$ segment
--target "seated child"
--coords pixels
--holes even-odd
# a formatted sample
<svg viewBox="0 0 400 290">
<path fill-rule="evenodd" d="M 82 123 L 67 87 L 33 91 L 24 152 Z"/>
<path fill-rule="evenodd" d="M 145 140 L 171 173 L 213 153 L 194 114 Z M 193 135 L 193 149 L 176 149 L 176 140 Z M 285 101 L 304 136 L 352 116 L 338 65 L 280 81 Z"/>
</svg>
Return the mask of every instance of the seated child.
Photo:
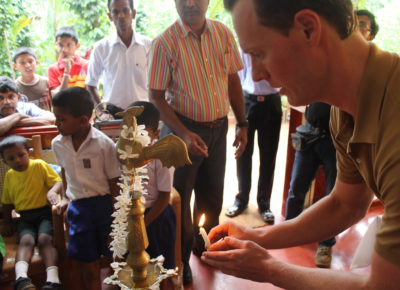
<svg viewBox="0 0 400 290">
<path fill-rule="evenodd" d="M 78 87 L 72 87 L 63 90 L 56 94 L 52 100 L 53 110 L 56 117 L 56 125 L 60 134 L 52 140 L 52 146 L 56 156 L 57 162 L 62 168 L 62 174 L 63 180 L 66 185 L 66 195 L 70 201 L 67 213 L 67 221 L 69 225 L 69 232 L 68 255 L 75 263 L 83 284 L 83 289 L 101 289 L 100 270 L 99 259 L 102 255 L 112 257 L 109 248 L 109 236 L 111 229 L 113 206 L 112 196 L 116 196 L 120 192 L 117 183 L 120 173 L 120 164 L 118 160 L 115 145 L 112 140 L 89 123 L 94 106 L 91 96 L 86 89 Z M 65 198 L 57 205 L 62 209 L 66 208 Z"/>
<path fill-rule="evenodd" d="M 14 68 L 20 72 L 22 75 L 15 80 L 19 92 L 27 97 L 29 102 L 33 103 L 39 107 L 45 110 L 51 110 L 51 99 L 49 89 L 48 81 L 47 77 L 41 76 L 35 74 L 35 70 L 38 63 L 37 57 L 33 49 L 28 47 L 21 47 L 15 50 L 12 58 Z"/>
<path fill-rule="evenodd" d="M 174 167 L 168 168 L 163 166 L 160 160 L 156 159 L 146 165 L 147 169 L 148 180 L 144 182 L 144 188 L 148 190 L 144 194 L 146 211 L 145 212 L 145 221 L 149 244 L 147 251 L 151 258 L 155 258 L 162 254 L 165 258 L 164 267 L 168 269 L 175 269 L 175 251 L 176 229 L 176 219 L 174 211 L 172 207 L 169 203 L 172 186 L 172 182 Z M 160 131 L 158 127 L 160 117 L 160 113 L 152 103 L 143 101 L 137 101 L 129 106 L 143 106 L 144 110 L 142 114 L 137 117 L 137 125 L 145 125 L 152 142 L 156 141 Z"/>
<path fill-rule="evenodd" d="M 37 159 L 33 161 L 29 159 L 27 140 L 23 137 L 14 135 L 6 138 L 0 142 L 0 153 L 4 161 L 11 169 L 6 173 L 1 201 L 3 202 L 4 225 L 1 233 L 5 235 L 10 235 L 14 232 L 11 213 L 13 208 L 20 214 L 17 226 L 17 230 L 19 237 L 19 244 L 16 256 L 16 262 L 15 266 L 16 280 L 14 289 L 36 289 L 27 275 L 29 264 L 32 257 L 36 240 L 38 244 L 39 252 L 42 257 L 46 267 L 47 277 L 46 283 L 42 289 L 62 289 L 58 274 L 58 268 L 56 265 L 57 254 L 56 250 L 53 246 L 52 231 L 52 216 L 51 207 L 47 204 L 47 199 L 53 198 L 60 194 L 62 187 L 61 179 L 45 161 Z"/>
<path fill-rule="evenodd" d="M 57 63 L 52 64 L 48 70 L 49 85 L 52 97 L 60 90 L 70 87 L 76 86 L 85 88 L 85 82 L 88 66 L 88 60 L 82 58 L 75 52 L 80 46 L 78 40 L 78 36 L 75 30 L 71 27 L 61 27 L 56 33 L 55 37 L 56 43 L 56 47 L 59 57 Z"/>
</svg>

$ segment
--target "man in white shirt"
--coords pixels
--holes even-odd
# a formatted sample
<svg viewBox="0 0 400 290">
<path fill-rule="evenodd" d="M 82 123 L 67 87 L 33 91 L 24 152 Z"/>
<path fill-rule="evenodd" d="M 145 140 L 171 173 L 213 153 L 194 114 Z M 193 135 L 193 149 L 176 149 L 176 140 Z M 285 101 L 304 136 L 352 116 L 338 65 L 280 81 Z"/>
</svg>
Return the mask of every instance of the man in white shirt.
<svg viewBox="0 0 400 290">
<path fill-rule="evenodd" d="M 100 78 L 103 73 L 104 89 L 103 101 L 108 102 L 125 110 L 132 102 L 140 100 L 148 101 L 147 77 L 147 56 L 151 43 L 150 39 L 135 32 L 132 27 L 132 21 L 136 15 L 136 11 L 133 5 L 133 0 L 108 0 L 109 13 L 108 14 L 109 18 L 115 25 L 117 33 L 109 36 L 96 43 L 91 55 L 86 83 L 87 87 L 93 98 L 96 104 L 101 102 L 97 87 Z"/>
</svg>

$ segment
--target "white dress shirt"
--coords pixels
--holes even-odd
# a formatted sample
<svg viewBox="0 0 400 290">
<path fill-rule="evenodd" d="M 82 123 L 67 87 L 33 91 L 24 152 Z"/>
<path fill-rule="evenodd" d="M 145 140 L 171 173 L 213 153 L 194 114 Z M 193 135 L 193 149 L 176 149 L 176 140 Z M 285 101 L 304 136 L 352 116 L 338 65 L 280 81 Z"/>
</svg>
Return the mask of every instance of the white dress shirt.
<svg viewBox="0 0 400 290">
<path fill-rule="evenodd" d="M 86 138 L 77 151 L 74 149 L 71 136 L 66 136 L 58 135 L 52 141 L 52 147 L 56 156 L 57 162 L 65 171 L 65 175 L 67 183 L 66 195 L 69 199 L 74 200 L 102 195 L 110 194 L 110 190 L 108 180 L 115 178 L 120 176 L 120 164 L 117 158 L 116 148 L 114 143 L 110 138 L 100 131 L 92 127 Z"/>
<path fill-rule="evenodd" d="M 147 57 L 151 44 L 151 39 L 144 36 L 134 32 L 130 46 L 126 47 L 117 34 L 112 35 L 105 38 L 96 43 L 90 57 L 88 72 L 86 79 L 86 85 L 97 87 L 100 78 L 103 73 L 104 91 L 103 101 L 108 102 L 125 109 L 134 101 L 148 101 L 148 83 L 147 79 L 148 67 Z"/>
</svg>

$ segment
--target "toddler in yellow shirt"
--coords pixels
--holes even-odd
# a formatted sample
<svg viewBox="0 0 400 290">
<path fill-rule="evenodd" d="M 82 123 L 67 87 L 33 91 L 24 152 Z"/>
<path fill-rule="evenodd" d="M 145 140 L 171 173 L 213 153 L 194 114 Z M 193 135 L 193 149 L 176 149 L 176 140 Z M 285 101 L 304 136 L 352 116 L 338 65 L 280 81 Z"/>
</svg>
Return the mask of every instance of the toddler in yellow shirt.
<svg viewBox="0 0 400 290">
<path fill-rule="evenodd" d="M 12 209 L 15 209 L 20 215 L 17 225 L 17 230 L 19 237 L 19 244 L 16 256 L 16 262 L 15 266 L 16 278 L 14 289 L 36 289 L 27 275 L 28 267 L 32 257 L 35 244 L 37 240 L 40 254 L 46 267 L 47 277 L 46 283 L 42 288 L 43 290 L 58 289 L 62 289 L 58 274 L 58 267 L 56 266 L 57 252 L 53 245 L 52 230 L 52 217 L 51 208 L 46 200 L 56 198 L 62 189 L 62 183 L 60 178 L 48 164 L 41 160 L 29 160 L 28 145 L 26 138 L 19 136 L 10 136 L 0 142 L 0 154 L 4 162 L 12 168 L 6 174 L 1 199 L 3 207 L 4 224 L 2 230 L 2 234 L 7 235 L 11 235 L 14 231 L 11 214 Z"/>
</svg>

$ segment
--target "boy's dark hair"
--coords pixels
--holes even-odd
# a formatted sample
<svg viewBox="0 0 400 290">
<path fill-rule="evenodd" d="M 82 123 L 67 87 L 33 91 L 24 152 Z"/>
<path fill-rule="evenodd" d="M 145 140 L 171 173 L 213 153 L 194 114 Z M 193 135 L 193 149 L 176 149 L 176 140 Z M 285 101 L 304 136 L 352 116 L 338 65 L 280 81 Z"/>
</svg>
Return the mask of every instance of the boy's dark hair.
<svg viewBox="0 0 400 290">
<path fill-rule="evenodd" d="M 64 109 L 73 116 L 76 117 L 86 116 L 90 119 L 92 115 L 94 104 L 93 100 L 90 94 L 86 89 L 79 87 L 70 87 L 60 91 L 54 96 L 52 100 L 52 106 L 57 107 Z"/>
<path fill-rule="evenodd" d="M 61 27 L 56 33 L 55 37 L 56 41 L 60 38 L 63 37 L 69 37 L 73 39 L 76 44 L 78 43 L 78 35 L 76 31 L 71 27 L 67 26 L 63 27 Z"/>
<path fill-rule="evenodd" d="M 17 87 L 15 83 L 11 78 L 4 76 L 0 76 L 0 93 L 7 93 L 10 91 L 15 92 L 13 93 L 18 93 L 18 91 Z"/>
<path fill-rule="evenodd" d="M 130 6 L 131 9 L 134 10 L 134 7 L 133 0 L 128 0 L 128 2 Z M 120 1 L 118 0 L 108 0 L 108 8 L 110 11 L 110 4 L 113 2 Z"/>
<path fill-rule="evenodd" d="M 153 103 L 142 101 L 137 101 L 133 103 L 128 107 L 140 106 L 144 107 L 142 114 L 136 117 L 138 126 L 139 125 L 144 125 L 147 127 L 149 127 L 154 130 L 154 131 L 158 129 L 159 122 L 160 118 L 160 113 Z"/>
<path fill-rule="evenodd" d="M 368 10 L 364 9 L 362 10 L 356 10 L 355 13 L 358 16 L 365 16 L 369 18 L 371 22 L 370 32 L 371 36 L 375 37 L 377 34 L 379 30 L 379 26 L 376 20 L 375 15 Z"/>
<path fill-rule="evenodd" d="M 333 26 L 341 38 L 344 39 L 348 37 L 355 29 L 356 23 L 351 0 L 267 0 L 252 0 L 254 4 L 259 21 L 262 25 L 276 29 L 285 35 L 288 35 L 289 30 L 293 25 L 294 16 L 299 11 L 303 9 L 309 9 L 316 12 Z M 224 0 L 224 5 L 227 10 L 231 11 L 237 2 L 239 0 Z"/>
<path fill-rule="evenodd" d="M 17 145 L 21 145 L 25 147 L 27 151 L 28 150 L 29 150 L 28 140 L 25 138 L 21 136 L 16 135 L 12 135 L 12 136 L 7 137 L 0 142 L 0 154 L 4 159 L 4 155 L 3 154 L 6 149 L 11 148 Z"/>
<path fill-rule="evenodd" d="M 27 54 L 33 56 L 37 61 L 37 56 L 33 48 L 27 47 L 20 47 L 15 50 L 12 57 L 13 62 L 16 63 L 17 58 L 22 55 Z"/>
</svg>

